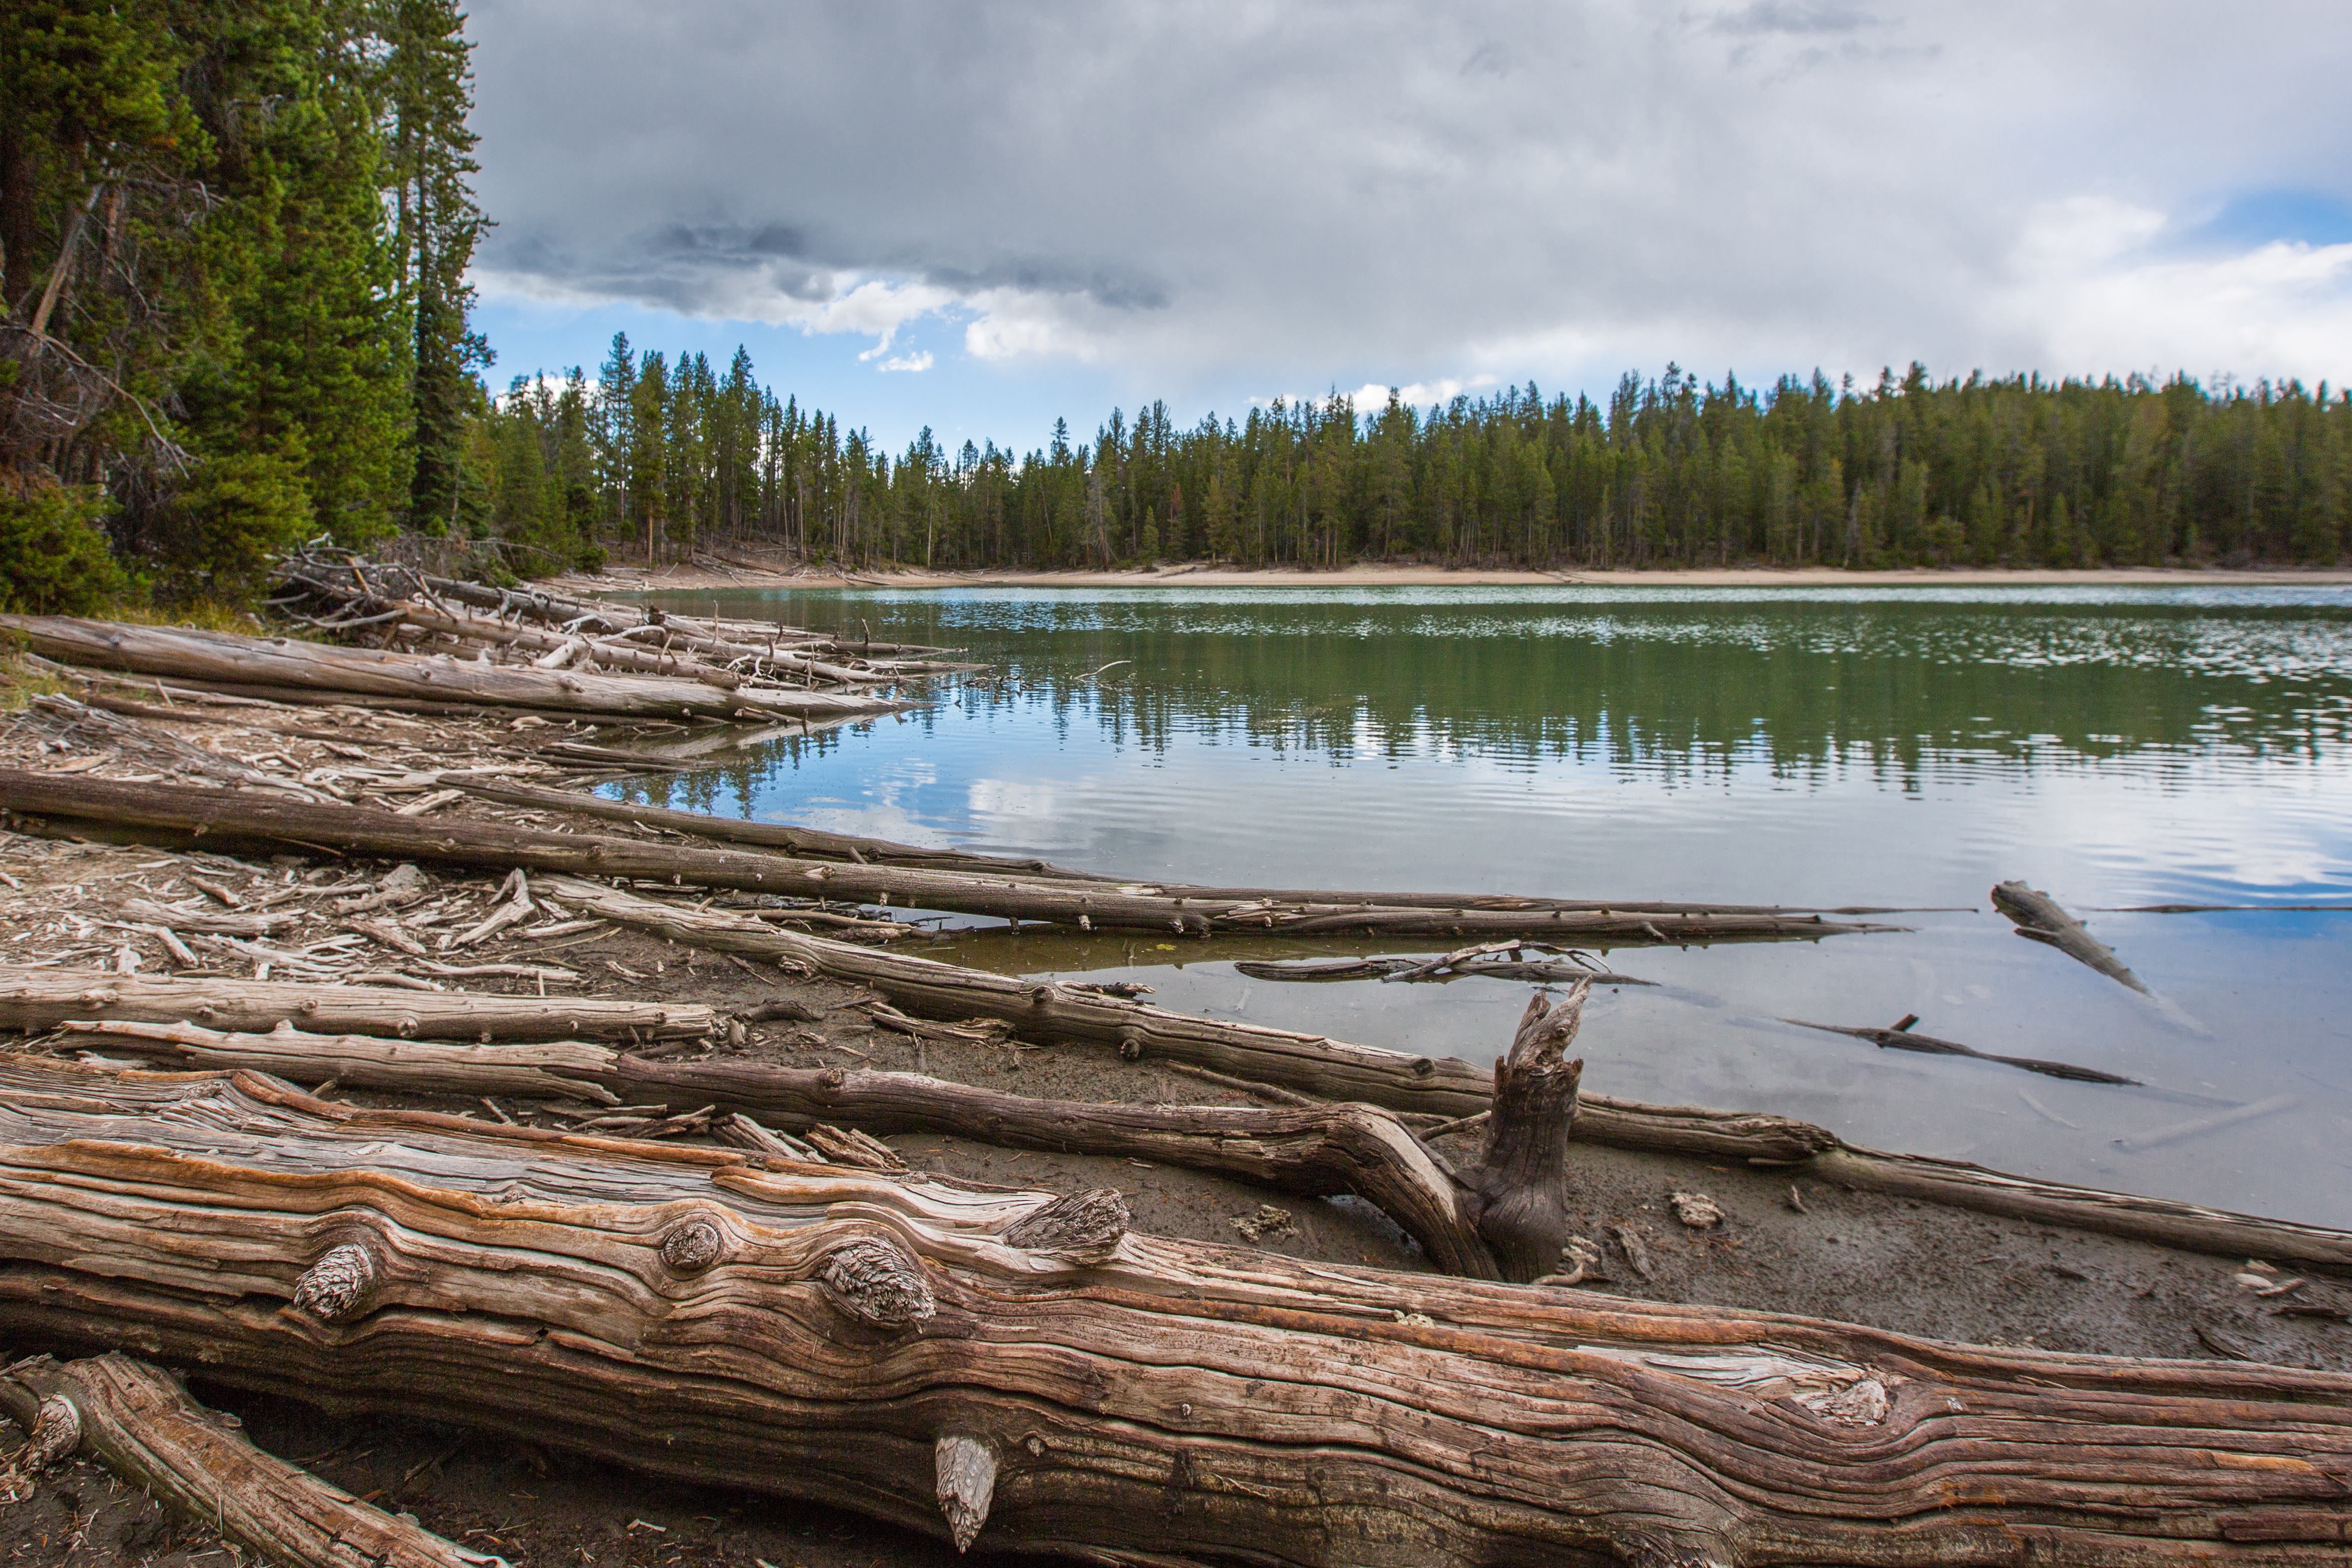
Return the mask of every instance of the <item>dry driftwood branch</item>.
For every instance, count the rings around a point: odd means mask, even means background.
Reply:
[[[269,686],[363,697],[404,698],[504,706],[572,715],[731,717],[746,710],[761,715],[900,712],[914,705],[863,695],[774,688],[721,690],[698,681],[505,667],[440,657],[302,643],[288,639],[55,617],[6,615],[0,623],[24,636],[37,653],[62,663],[244,686]]]
[[[452,1420],[609,1457],[663,1475],[822,1500],[970,1543],[1163,1563],[1451,1564],[1616,1560],[1643,1563],[1979,1563],[2314,1564],[2343,1555],[2352,1471],[2352,1377],[2233,1362],[2144,1362],[1936,1343],[1847,1325],[1327,1265],[1121,1232],[1116,1204],[994,1192],[664,1145],[630,1145],[323,1104],[256,1074],[209,1080],[5,1065],[0,1082],[0,1333],[54,1349],[139,1343],[159,1356],[205,1360],[212,1378],[358,1411],[432,1404]]]
[[[193,1516],[269,1562],[308,1568],[504,1568],[504,1559],[471,1551],[388,1514],[256,1448],[237,1432],[236,1419],[201,1406],[169,1375],[117,1353],[65,1364],[42,1356],[20,1362],[0,1373],[0,1407],[30,1433],[43,1422],[69,1424],[78,1447],[128,1482]]]
[[[661,1063],[585,1042],[478,1046],[309,1034],[284,1028],[267,1033],[220,1032],[188,1024],[107,1023],[68,1025],[110,1056],[131,1051],[189,1068],[261,1071],[294,1082],[414,1092],[708,1104],[803,1131],[816,1124],[840,1124],[868,1131],[942,1133],[1010,1146],[1136,1158],[1213,1171],[1316,1197],[1353,1193],[1380,1207],[1420,1243],[1436,1268],[1473,1277],[1497,1278],[1496,1266],[1481,1239],[1480,1203],[1392,1115],[1368,1105],[1317,1105],[1302,1108],[1143,1105],[1037,1099],[908,1073],[781,1067],[741,1061]],[[1496,1169],[1482,1186],[1489,1208],[1519,1179],[1550,1190],[1565,1165],[1566,1124],[1561,1124],[1544,1160],[1538,1137],[1520,1166]],[[1549,1270],[1559,1249],[1555,1239],[1550,1253],[1521,1277]]]
[[[0,768],[0,809],[89,833],[133,833],[160,841],[224,847],[326,846],[337,852],[670,882],[701,886],[964,912],[1095,927],[1205,933],[1216,930],[1301,934],[1343,929],[1389,932],[1531,932],[1630,944],[1812,939],[1892,927],[1830,922],[1817,916],[1696,914],[1638,915],[1564,909],[1422,908],[1194,898],[1150,887],[852,863],[796,862],[779,855],[549,831],[477,821],[421,821],[372,807],[262,800],[242,791],[208,791]]]
[[[650,1004],[592,998],[557,998],[223,979],[159,979],[141,977],[76,975],[57,970],[0,967],[0,1029],[36,1032],[71,1019],[117,1019],[155,1023],[191,1021],[226,1030],[265,1032],[284,1025],[310,1030],[412,1039],[533,1040],[691,1039],[724,1032],[716,1012],[698,1003]]]
[[[2148,988],[2109,948],[2089,935],[2085,927],[2044,893],[2033,889],[2021,881],[2008,881],[1996,884],[1990,894],[1994,905],[2016,925],[2016,935],[2050,946],[2137,991],[2148,995]]]

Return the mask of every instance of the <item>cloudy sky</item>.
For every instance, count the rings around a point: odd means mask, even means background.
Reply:
[[[477,261],[482,316],[505,376],[597,360],[615,329],[645,347],[751,352],[761,379],[900,444],[919,427],[1032,448],[1059,413],[1089,434],[1110,409],[1163,397],[1181,423],[1276,395],[1402,386],[1418,402],[1507,382],[1600,393],[1626,369],[1872,376],[1917,358],[1936,371],[2352,377],[2352,7],[2315,3],[1682,0],[1063,4],[705,0],[478,0],[474,11],[481,201],[498,222]]]

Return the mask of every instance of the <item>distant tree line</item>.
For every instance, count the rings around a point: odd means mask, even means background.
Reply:
[[[478,375],[489,351],[469,325],[466,268],[486,221],[471,194],[470,74],[457,0],[7,0],[0,17],[0,601],[37,607],[86,604],[143,584],[178,600],[249,594],[272,551],[320,531],[352,542],[447,526],[459,515],[467,444],[487,404]]]
[[[2192,381],[1931,380],[1922,366],[1864,387],[1787,377],[1766,391],[1702,382],[1674,366],[1652,381],[1627,374],[1604,403],[1517,387],[1419,410],[1395,399],[1367,413],[1343,396],[1272,405],[1179,429],[1163,404],[1111,417],[1084,442],[1058,421],[1046,446],[1020,455],[992,444],[947,451],[928,429],[895,457],[836,419],[762,388],[740,348],[722,376],[700,355],[636,354],[622,337],[594,379],[518,380],[476,431],[484,487],[477,526],[554,558],[597,550],[656,561],[730,541],[762,540],[847,566],[1097,567],[1171,559],[1325,568],[1361,559],[1407,559],[1465,566],[1920,565],[2046,566],[2339,561],[2352,524],[2352,399],[2294,383],[2206,388]]]

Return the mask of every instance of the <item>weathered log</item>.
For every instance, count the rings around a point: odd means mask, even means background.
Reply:
[[[640,821],[698,837],[782,849],[801,858],[845,859],[866,864],[971,872],[977,874],[1026,873],[1061,882],[1114,883],[1189,904],[1301,904],[1343,910],[1363,907],[1483,912],[1539,917],[1557,912],[1634,917],[1628,925],[1663,915],[1712,915],[1797,918],[1824,915],[1854,915],[1915,912],[1885,906],[1811,907],[1646,901],[1565,900],[1512,894],[1345,891],[1227,887],[1129,879],[1053,865],[1046,862],[909,845],[788,825],[684,811],[501,780],[466,780],[467,790],[488,800],[614,821]],[[1263,921],[1244,922],[1244,928],[1262,928]],[[1501,972],[1499,964],[1478,973]],[[1296,977],[1354,977],[1337,975]]]
[[[50,1030],[69,1019],[117,1019],[160,1023],[191,1021],[232,1031],[266,1032],[283,1025],[316,1031],[414,1039],[523,1040],[693,1039],[723,1032],[720,1020],[709,1007],[689,1003],[652,1004],[591,998],[557,998],[225,979],[163,979],[135,976],[73,974],[54,969],[0,967],[0,1029],[31,1032]]]
[[[1377,1205],[1419,1242],[1437,1269],[1471,1277],[1496,1278],[1469,1193],[1392,1115],[1368,1105],[1318,1105],[1302,1109],[1099,1103],[1033,1098],[908,1073],[782,1067],[743,1061],[660,1062],[589,1043],[473,1046],[308,1034],[284,1028],[267,1033],[227,1033],[184,1024],[110,1022],[70,1026],[110,1054],[130,1051],[188,1068],[260,1071],[294,1082],[422,1093],[575,1098],[713,1106],[798,1130],[824,1122],[876,1132],[928,1131],[1017,1147],[1131,1158],[1216,1172],[1315,1197],[1351,1194]],[[1562,1166],[1567,1127],[1560,1126],[1547,1164],[1533,1154],[1526,1173],[1496,1169],[1483,1186],[1491,1210],[1516,1179],[1545,1186]],[[1549,1271],[1559,1250],[1557,1240],[1524,1279]]]
[[[1487,1110],[1493,1090],[1486,1076],[1460,1059],[1419,1057],[1317,1036],[1168,1012],[1141,1003],[772,928],[719,912],[686,909],[567,878],[550,886],[554,895],[622,924],[706,947],[781,959],[871,987],[908,1011],[940,1018],[1002,1017],[1030,1039],[1112,1046],[1341,1101],[1361,1101],[1404,1112],[1463,1118]],[[2210,1253],[2291,1260],[2301,1265],[2352,1275],[2352,1233],[2183,1203],[2021,1178],[1970,1164],[1853,1147],[1819,1125],[1768,1113],[1648,1104],[1581,1092],[1573,1137],[1609,1145],[1701,1158],[1790,1166],[1852,1187],[1893,1193]]]
[[[2148,988],[2103,944],[2045,893],[2033,889],[2022,881],[2011,880],[1996,884],[1990,894],[1997,909],[2012,921],[2017,935],[2049,946],[2137,991],[2148,995]]]
[[[37,653],[68,664],[244,685],[275,685],[345,695],[455,702],[579,715],[732,717],[744,711],[765,715],[896,712],[916,705],[868,696],[776,687],[724,691],[697,681],[504,667],[435,656],[299,643],[293,640],[56,617],[5,615],[0,623],[22,634]]]
[[[45,1421],[70,1427],[77,1447],[131,1483],[271,1562],[304,1568],[505,1568],[504,1559],[467,1549],[387,1513],[257,1448],[237,1432],[236,1419],[203,1407],[169,1375],[118,1353],[63,1364],[45,1356],[18,1362],[0,1375],[0,1407],[30,1434]]]
[[[1344,928],[1390,932],[1528,932],[1628,945],[1798,940],[1899,928],[1830,922],[1815,916],[1696,914],[1640,915],[1562,909],[1422,908],[1193,898],[1150,887],[825,862],[797,862],[777,855],[557,832],[478,821],[419,821],[373,807],[261,800],[243,791],[209,791],[0,768],[0,810],[89,825],[89,832],[131,831],[211,847],[326,846],[339,852],[660,881],[740,891],[798,894],[1107,928],[1206,933],[1217,930],[1301,934]]]
[[[933,849],[784,824],[719,817],[519,783],[467,780],[463,787],[479,798],[507,804],[560,810],[584,817],[641,823],[708,838],[782,850],[795,857],[856,860],[871,864],[1003,873],[1015,872],[1037,873],[1066,881],[1108,882],[1115,879],[1060,867],[1041,860],[1000,857],[947,849]],[[687,747],[673,747],[653,754],[674,758],[690,755]]]
[[[2315,1563],[2343,1555],[2352,1463],[2352,1378],[2238,1362],[2147,1362],[1936,1343],[1847,1325],[1350,1268],[1073,1226],[1021,1227],[1062,1200],[743,1157],[325,1105],[267,1079],[97,1073],[16,1064],[0,1076],[0,1333],[52,1350],[130,1344],[205,1365],[210,1379],[360,1411],[432,1406],[443,1418],[690,1479],[820,1500],[972,1544],[1165,1563],[1453,1564],[1614,1560],[1645,1563],[2014,1563],[2022,1551],[2073,1564]],[[321,1313],[300,1306],[304,1276],[344,1247],[373,1260],[360,1293]]]
[[[1583,981],[1595,986],[1654,987],[1656,982],[1612,972],[1587,969],[1577,964],[1520,961],[1465,961],[1440,967],[1410,957],[1372,957],[1354,960],[1318,961],[1236,961],[1232,967],[1248,977],[1285,982],[1325,982],[1392,979],[1415,983],[1444,983],[1456,978],[1479,977],[1544,983]]]
[[[2104,1071],[2044,1060],[2010,1056],[1982,1051],[1961,1043],[1910,1032],[1916,1018],[1890,1028],[1824,1025],[1790,1018],[1780,1020],[1795,1026],[1864,1039],[1884,1049],[1895,1049],[1931,1054],[1954,1055],[2002,1063],[2051,1077],[2073,1081],[2136,1086],[2139,1081]]]

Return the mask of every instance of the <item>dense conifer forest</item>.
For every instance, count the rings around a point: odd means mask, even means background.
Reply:
[[[73,608],[146,594],[167,603],[249,597],[273,551],[319,534],[357,545],[404,533],[467,550],[478,569],[523,573],[761,541],[849,567],[1097,567],[1191,559],[1314,568],[1367,559],[1523,566],[2336,563],[2352,525],[2352,398],[2297,384],[1933,379],[1920,367],[1864,385],[1790,377],[1761,390],[1682,372],[1625,377],[1603,402],[1518,386],[1431,407],[1281,401],[1182,427],[1160,402],[1076,435],[1060,422],[1042,447],[943,446],[929,432],[891,454],[843,417],[775,396],[740,350],[727,368],[615,343],[601,367],[488,385],[491,349],[471,327],[467,268],[488,219],[474,202],[468,47],[454,0],[18,0],[0,9],[0,592],[10,607]]]
[[[1866,387],[1786,378],[1767,391],[1704,383],[1672,366],[1654,381],[1626,375],[1604,405],[1520,387],[1421,410],[1395,402],[1368,413],[1343,397],[1270,405],[1181,428],[1160,402],[1076,440],[1060,422],[1043,449],[945,448],[927,431],[894,457],[834,417],[763,391],[741,350],[721,376],[701,357],[635,356],[621,340],[595,379],[517,381],[483,423],[486,528],[554,554],[596,543],[636,559],[672,558],[698,543],[760,538],[855,566],[898,562],[940,569],[1097,566],[1194,558],[1312,568],[1399,558],[1457,565],[1603,566],[1976,564],[2072,566],[2338,560],[2352,517],[2352,401],[2294,384],[2205,389],[2189,381],[1931,380],[1921,366]]]

